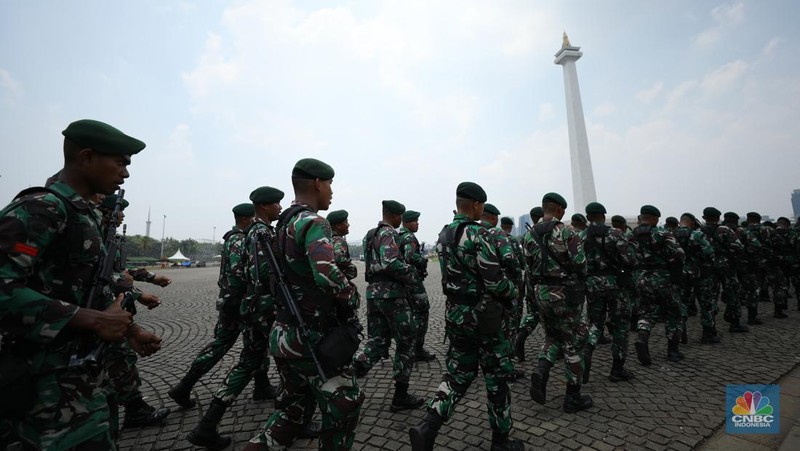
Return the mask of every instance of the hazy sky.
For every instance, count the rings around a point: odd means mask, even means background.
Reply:
[[[380,219],[380,200],[391,198],[422,212],[420,238],[432,242],[442,224],[450,221],[456,184],[467,179],[480,183],[501,212],[516,217],[540,202],[543,193],[555,190],[572,199],[562,68],[552,63],[564,29],[585,54],[577,63],[598,197],[612,214],[635,215],[643,202],[659,206],[666,217],[714,205],[724,211],[760,211],[774,217],[791,214],[790,191],[800,187],[798,147],[800,115],[799,1],[552,1],[359,1],[341,2],[291,1],[0,1],[0,199],[4,205],[22,188],[40,184],[61,167],[61,129],[80,117],[103,120],[146,142],[148,147],[134,158],[126,185],[128,233],[144,234],[148,208],[152,208],[152,236],[160,240],[163,214],[166,218],[166,235],[178,238],[220,238],[232,222],[231,208],[258,186],[269,185],[285,190],[284,209],[291,200],[290,170],[299,158],[316,156],[335,167],[333,208],[350,210],[351,240],[357,240]]]

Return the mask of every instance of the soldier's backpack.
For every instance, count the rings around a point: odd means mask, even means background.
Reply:
[[[448,263],[455,266],[459,266],[458,272],[463,272],[464,268],[461,268],[459,263],[454,257],[465,228],[468,224],[481,225],[474,221],[464,221],[453,228],[446,224],[439,233],[437,243],[437,250],[441,271],[441,281],[445,294],[460,294],[448,287],[448,283],[453,281],[453,275],[448,267]],[[482,292],[482,284],[480,287]]]
[[[587,227],[584,248],[587,255],[596,249],[610,266],[612,271],[616,277],[616,283],[619,288],[624,288],[632,285],[632,275],[625,265],[614,252],[608,252],[608,246],[606,239],[609,235],[611,231],[611,227],[604,224],[591,224]]]
[[[560,267],[566,271],[561,262],[557,259],[550,256],[549,248],[546,243],[556,225],[562,222],[554,219],[550,221],[539,222],[531,230],[531,234],[534,240],[540,248],[540,255],[541,259],[539,269],[539,276],[543,278],[545,277],[548,259],[552,259]]]
[[[376,274],[371,268],[373,261],[373,251],[378,252],[380,251],[375,248],[374,241],[381,228],[388,227],[386,228],[391,228],[391,226],[381,222],[377,227],[368,231],[363,241],[363,251],[365,266],[365,280],[369,282],[390,281],[394,280],[390,277],[385,275]]]

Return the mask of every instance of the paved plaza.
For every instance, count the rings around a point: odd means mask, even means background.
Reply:
[[[712,346],[699,344],[701,332],[698,317],[690,318],[689,344],[681,347],[687,358],[679,363],[667,362],[663,326],[656,327],[650,345],[655,362],[649,367],[642,367],[631,353],[627,365],[637,376],[632,382],[610,383],[606,377],[611,368],[610,345],[601,345],[594,354],[592,379],[582,390],[594,398],[594,407],[578,414],[566,414],[560,409],[565,388],[562,365],[557,365],[551,374],[547,405],[537,405],[529,398],[530,379],[523,379],[512,385],[513,436],[529,443],[529,449],[692,449],[713,436],[725,421],[725,384],[773,383],[796,367],[800,361],[800,315],[794,298],[790,299],[789,319],[772,319],[772,304],[759,304],[764,325],[752,327],[749,334],[728,335],[726,324],[720,324],[722,343]],[[194,387],[197,407],[181,411],[166,394],[170,387],[178,382],[201,347],[210,340],[216,319],[217,267],[163,270],[174,281],[168,288],[140,285],[144,290],[161,295],[162,305],[151,312],[141,307],[136,321],[163,337],[163,349],[154,356],[139,360],[144,395],[151,405],[170,407],[173,411],[161,428],[122,430],[120,444],[122,450],[173,449],[179,450],[193,447],[184,437],[199,421],[228,370],[235,365],[241,342]],[[390,360],[382,360],[361,382],[366,394],[354,449],[409,450],[407,429],[421,420],[423,409],[391,414],[389,407],[393,391]],[[436,449],[490,449],[491,435],[486,412],[484,383],[479,377],[459,405],[453,418],[442,427]],[[438,357],[434,362],[415,364],[409,391],[429,399],[438,385],[444,368],[444,303],[438,267],[432,263],[426,284],[431,301],[430,327],[426,346]],[[273,402],[252,402],[250,385],[228,411],[220,426],[220,433],[234,436],[233,450],[242,448],[273,412]],[[530,375],[543,336],[540,328],[528,340],[528,360],[518,366]],[[800,397],[781,394],[781,410],[798,410]],[[317,449],[317,440],[298,440],[291,449]],[[359,289],[364,293],[363,266],[359,263]],[[780,426],[788,431],[794,421],[787,418]],[[274,385],[279,382],[272,366],[269,373]],[[777,448],[779,443],[767,443],[764,449]]]

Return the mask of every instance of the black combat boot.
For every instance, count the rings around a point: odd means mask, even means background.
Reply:
[[[409,429],[409,433],[412,451],[432,451],[439,429],[445,420],[434,411],[428,410],[422,421],[415,426]]]
[[[648,366],[652,363],[649,348],[649,332],[641,331],[638,334],[638,339],[634,346],[636,350],[638,359],[643,366]]]
[[[272,386],[268,376],[268,372],[264,370],[257,370],[253,376],[254,386],[252,397],[253,401],[260,401],[276,399],[280,393],[281,389],[280,385],[276,386]]]
[[[720,343],[720,338],[717,333],[716,329],[713,327],[703,327],[702,336],[700,340],[701,344],[713,344]]]
[[[502,434],[493,430],[492,436],[491,451],[524,451],[525,447],[524,443],[520,440],[509,440],[508,434]]]
[[[668,351],[667,356],[668,360],[674,362],[678,362],[684,359],[685,357],[679,350],[680,337],[677,334],[668,341],[668,345],[667,349]]]
[[[589,382],[592,362],[592,358],[593,352],[595,347],[587,343],[584,347],[583,353],[584,365],[584,371],[582,377],[582,383],[585,384]]]
[[[552,364],[547,359],[539,359],[537,369],[532,372],[530,393],[532,400],[539,404],[545,404],[546,400],[546,388]]]
[[[188,373],[184,376],[178,384],[168,391],[168,396],[174,400],[180,407],[187,409],[192,407],[196,404],[195,400],[191,399],[191,391],[194,385],[203,375],[190,369]]]
[[[211,403],[208,409],[198,425],[187,435],[187,440],[194,445],[208,448],[214,450],[220,450],[228,447],[231,443],[231,437],[220,436],[216,428],[222,418],[227,408],[227,404],[217,398],[213,398]]]
[[[603,345],[612,343],[612,341],[610,338],[603,334],[602,334],[598,337],[598,341],[597,344]]]
[[[731,322],[731,324],[729,328],[729,332],[732,333],[745,333],[749,332],[749,329],[745,326],[740,324],[740,323],[738,318],[734,318]]]
[[[363,378],[368,373],[368,369],[365,362],[360,360],[356,360],[351,363],[352,373],[358,378]]]
[[[608,379],[612,382],[628,381],[636,377],[634,375],[631,371],[625,369],[624,366],[625,360],[620,358],[616,356],[613,356],[612,367],[611,372]]]
[[[784,313],[782,308],[781,308],[776,307],[773,316],[773,318],[784,319],[784,318],[788,318],[788,316],[785,312]]]
[[[305,426],[297,435],[298,438],[315,438],[320,436],[322,432],[322,423],[319,421],[309,421]]]
[[[148,427],[161,425],[170,412],[170,408],[155,408],[146,403],[141,397],[124,404],[125,410],[125,416],[123,428],[140,427]]]
[[[427,362],[432,361],[436,359],[435,355],[434,355],[427,350],[422,347],[418,347],[415,352],[414,360],[418,362]]]
[[[398,412],[404,410],[415,409],[421,407],[424,403],[424,399],[420,397],[408,393],[409,384],[405,382],[395,382],[395,390],[390,410],[393,412]]]
[[[520,329],[515,338],[514,347],[514,354],[519,361],[525,361],[525,343],[530,333],[525,329]]]
[[[687,320],[685,318],[682,323],[682,329],[680,339],[680,343],[683,344],[688,344],[688,343]]]
[[[569,413],[575,413],[582,410],[585,410],[593,406],[593,402],[591,396],[587,395],[580,395],[581,386],[574,384],[567,384],[567,392],[564,399],[563,408],[564,412]]]
[[[758,308],[758,304],[756,304],[752,307],[748,307],[748,325],[761,325],[764,323],[759,319],[757,318]]]

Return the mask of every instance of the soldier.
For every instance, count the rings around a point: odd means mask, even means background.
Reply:
[[[507,357],[507,343],[502,326],[503,312],[517,296],[516,285],[504,275],[489,232],[477,222],[484,210],[486,193],[478,184],[463,181],[456,189],[456,202],[457,212],[452,223],[444,227],[439,237],[437,248],[442,275],[442,284],[446,299],[445,328],[451,344],[447,353],[446,372],[435,396],[428,401],[426,413],[422,421],[408,431],[413,451],[432,450],[440,426],[454,414],[456,404],[463,397],[481,368],[486,383],[488,415],[492,433],[492,450],[521,450],[525,448],[521,441],[508,439],[512,429],[511,402],[508,380],[513,371],[513,363]]]
[[[762,245],[754,233],[738,225],[739,215],[733,212],[725,212],[723,225],[735,233],[742,247],[742,251],[738,254],[734,253],[732,268],[737,279],[736,290],[730,290],[730,294],[726,293],[727,289],[723,282],[723,297],[726,301],[726,306],[735,302],[729,298],[736,296],[736,302],[746,305],[748,312],[748,325],[759,325],[764,323],[757,317],[758,309],[758,282],[757,275],[760,256],[762,252]],[[745,326],[739,324],[740,306],[729,313],[727,306],[724,318],[731,323],[730,333],[746,333],[750,330]]]
[[[666,230],[672,233],[676,230],[679,225],[679,222],[677,218],[670,216],[665,219],[665,230]]]
[[[331,226],[333,239],[332,244],[334,251],[336,264],[350,282],[357,277],[357,268],[353,263],[350,254],[349,247],[345,238],[349,233],[349,223],[348,219],[349,213],[345,210],[336,210],[329,213],[326,218]]]
[[[114,449],[109,423],[109,408],[102,384],[105,378],[101,367],[82,359],[104,344],[125,339],[139,355],[148,355],[160,349],[161,338],[134,324],[132,314],[120,309],[123,294],[114,299],[110,286],[99,279],[98,271],[106,256],[106,244],[101,233],[99,214],[88,200],[98,193],[110,195],[127,179],[131,156],[141,151],[145,144],[104,123],[91,120],[78,120],[64,129],[64,166],[57,180],[48,188],[34,188],[23,191],[0,213],[0,324],[2,331],[2,346],[0,350],[0,370],[6,382],[1,397],[0,418],[13,419],[11,428],[28,449]]]
[[[721,212],[714,207],[706,207],[703,211],[703,218],[706,224],[701,229],[714,249],[714,257],[713,276],[723,289],[723,299],[726,305],[724,316],[725,320],[730,323],[729,332],[734,333],[747,332],[747,328],[740,324],[741,311],[740,300],[741,286],[737,277],[737,273],[740,269],[744,255],[744,247],[739,239],[735,228],[719,224]],[[716,329],[714,331],[708,330],[704,327],[701,343],[714,343],[718,341]],[[717,296],[713,293],[715,280],[711,279],[711,301],[716,311]]]
[[[694,304],[695,296],[700,302],[700,320],[703,332],[702,331],[701,343],[712,344],[720,341],[715,325],[715,317],[718,309],[716,299],[713,295],[713,273],[715,265],[715,250],[705,234],[700,231],[695,216],[690,213],[683,213],[680,218],[680,224],[673,232],[674,237],[685,253],[686,259],[683,272],[684,278],[684,286],[681,295],[683,306],[682,315],[683,319],[681,343],[688,344],[687,329],[687,312],[689,304]]]
[[[584,215],[579,213],[572,214],[571,220],[570,227],[572,227],[574,231],[580,232],[584,231],[588,225],[588,220]]]
[[[512,235],[512,231],[514,224],[513,219],[509,217],[502,217],[500,221],[501,229],[508,239],[518,263],[520,270],[519,276],[515,280],[518,291],[518,296],[512,317],[511,324],[512,324],[511,337],[515,337],[519,334],[520,326],[522,321],[523,307],[523,301],[525,297],[525,282],[524,278],[525,270],[525,258],[523,249],[521,244],[519,238]]]
[[[514,353],[518,360],[525,361],[525,343],[527,339],[533,332],[540,322],[538,310],[533,293],[533,288],[536,284],[538,279],[537,275],[531,273],[531,269],[526,260],[524,265],[525,271],[524,277],[526,288],[524,297],[526,309],[526,313],[522,320],[514,341]],[[536,206],[531,209],[529,214],[533,225],[536,225],[544,215],[542,207]],[[528,236],[532,228],[529,224],[528,230],[520,243],[523,248],[523,258],[526,254],[525,243],[532,243]]]
[[[558,193],[547,193],[542,200],[542,205],[545,215],[541,223],[537,224],[526,238],[533,240],[525,244],[526,253],[532,272],[539,276],[538,284],[534,287],[535,297],[545,332],[545,339],[538,358],[538,367],[532,372],[530,393],[533,400],[540,404],[546,403],[546,388],[551,367],[556,363],[556,351],[563,354],[565,365],[566,394],[564,398],[563,409],[566,413],[573,413],[590,408],[594,404],[590,395],[581,395],[581,387],[584,371],[582,352],[587,334],[587,325],[582,311],[585,298],[586,257],[581,237],[560,221],[568,204]]]
[[[420,213],[412,210],[407,210],[402,217],[403,224],[399,230],[398,243],[404,260],[416,269],[419,281],[409,286],[408,297],[414,318],[416,333],[414,360],[419,361],[433,361],[436,357],[424,348],[425,337],[427,333],[428,327],[430,305],[423,281],[427,276],[427,268],[428,260],[423,254],[415,234],[418,230]]]
[[[408,290],[419,281],[417,270],[403,259],[398,243],[398,234],[395,228],[399,226],[405,209],[404,205],[393,200],[383,200],[382,205],[382,219],[375,228],[370,230],[363,240],[365,263],[365,277],[369,285],[367,289],[368,317],[368,334],[369,338],[362,351],[353,357],[353,368],[358,377],[364,376],[389,348],[391,339],[395,340],[396,349],[393,366],[393,377],[395,384],[394,395],[389,409],[394,412],[421,407],[425,400],[407,392],[413,365],[412,352],[415,345],[416,333],[414,320],[407,296]]]
[[[663,316],[668,343],[667,356],[670,361],[676,362],[682,360],[684,356],[679,349],[681,334],[681,311],[680,300],[675,287],[682,285],[682,276],[685,254],[673,236],[665,230],[657,226],[660,212],[655,206],[645,205],[640,208],[641,224],[634,229],[632,239],[638,244],[637,251],[638,260],[637,289],[640,299],[640,316],[637,327],[638,337],[635,346],[640,363],[646,366],[651,364],[649,345],[649,339],[652,328]]]
[[[223,245],[218,282],[219,292],[216,308],[218,312],[218,319],[214,329],[213,339],[201,350],[180,382],[167,393],[180,406],[185,409],[193,407],[196,402],[190,398],[192,387],[199,379],[214,367],[238,340],[243,326],[240,316],[241,301],[246,292],[244,248],[245,230],[252,224],[255,211],[252,203],[242,203],[232,208],[235,224],[223,237]]]
[[[188,441],[198,446],[204,446],[214,449],[226,448],[231,442],[231,438],[219,434],[216,428],[225,412],[252,379],[254,379],[253,400],[276,399],[281,389],[271,385],[267,373],[269,362],[268,352],[270,330],[275,319],[274,298],[268,289],[269,273],[266,253],[263,248],[265,241],[274,232],[270,222],[277,220],[281,210],[280,201],[285,194],[280,190],[266,185],[255,190],[249,195],[254,207],[255,219],[245,230],[246,235],[243,248],[243,273],[246,284],[246,293],[241,303],[239,312],[243,323],[243,346],[238,362],[228,373],[225,379],[214,395],[207,411],[199,423],[187,436]],[[308,435],[312,435],[318,431],[311,430]]]
[[[785,217],[779,217],[776,223],[776,228],[773,232],[775,237],[774,242],[779,266],[784,274],[784,278],[788,283],[790,280],[795,292],[795,296],[798,300],[798,309],[800,309],[800,296],[798,296],[798,280],[800,276],[798,272],[798,265],[800,265],[800,243],[797,230],[791,228],[789,219]]]
[[[789,316],[783,311],[788,308],[788,290],[785,279],[782,272],[779,267],[774,247],[772,230],[761,224],[761,215],[756,212],[748,212],[747,217],[748,225],[747,229],[753,233],[758,239],[762,245],[762,254],[759,262],[760,274],[763,281],[760,283],[762,295],[761,300],[769,299],[763,295],[769,291],[767,287],[771,286],[774,306],[774,311],[773,318],[783,319]]]
[[[273,248],[277,248],[276,257],[286,279],[289,292],[296,302],[305,324],[310,331],[310,337],[304,338],[297,319],[290,312],[285,299],[278,303],[278,315],[270,334],[270,354],[274,357],[284,390],[272,414],[259,434],[251,439],[245,450],[262,450],[288,447],[303,428],[306,415],[317,403],[322,414],[322,433],[319,439],[319,450],[349,450],[353,443],[360,410],[364,397],[354,376],[345,376],[341,368],[324,368],[324,374],[320,374],[309,350],[325,337],[327,333],[340,325],[356,321],[355,308],[358,301],[355,285],[349,282],[335,261],[330,224],[316,212],[329,209],[332,196],[331,186],[335,171],[329,165],[316,159],[306,158],[298,161],[291,172],[295,199],[278,221]],[[351,356],[346,354],[344,360],[349,363]]]
[[[629,286],[622,288],[625,293],[625,297],[629,300],[631,310],[629,322],[629,331],[634,332],[637,330],[637,326],[639,315],[639,298],[636,289],[636,271],[632,270],[630,276]],[[627,221],[622,215],[614,215],[611,219],[612,227],[621,231],[626,239],[628,240],[634,250],[634,261],[636,258],[635,249],[637,244],[631,240],[632,234],[632,229],[627,225]],[[602,334],[597,343],[602,344]]]
[[[598,202],[590,202],[585,209],[590,224],[582,235],[587,263],[588,276],[586,280],[587,304],[591,326],[584,352],[584,364],[583,383],[588,383],[593,352],[605,326],[604,312],[609,312],[608,325],[612,338],[612,368],[608,379],[613,382],[626,381],[634,378],[633,373],[625,369],[624,365],[627,355],[630,314],[630,302],[624,289],[632,284],[631,274],[635,263],[634,250],[621,230],[606,225],[606,208]]]

